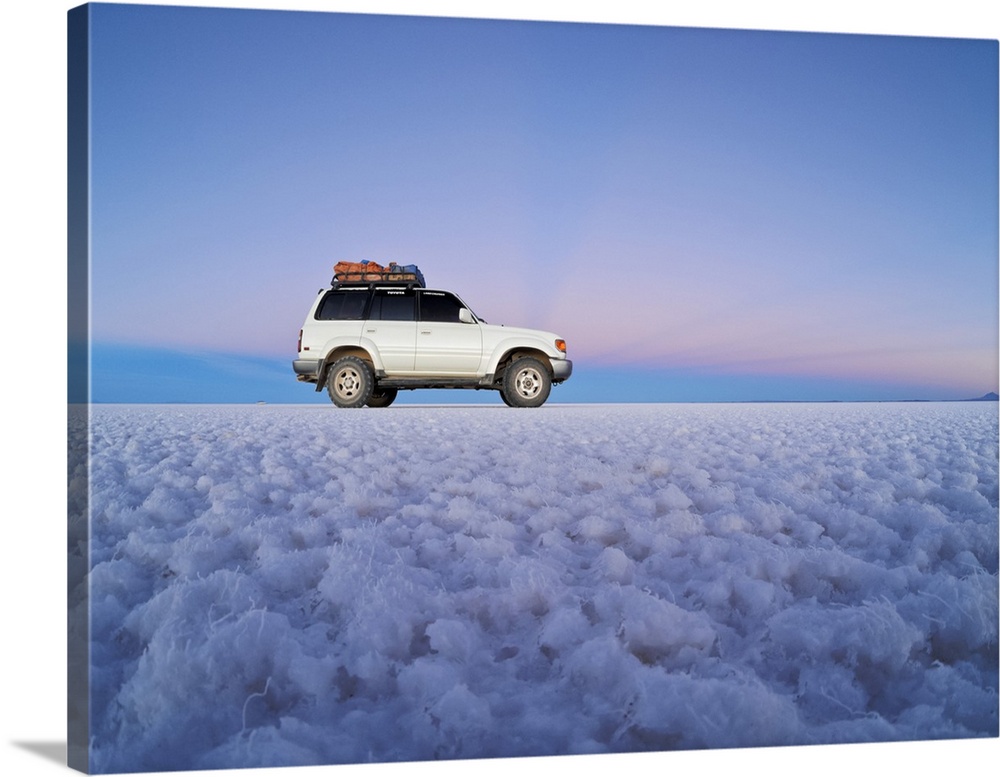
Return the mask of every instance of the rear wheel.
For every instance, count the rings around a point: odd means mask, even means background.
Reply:
[[[375,388],[372,392],[366,404],[370,407],[377,408],[388,407],[396,398],[398,393],[397,389],[390,388],[386,389]]]
[[[551,389],[551,377],[547,368],[542,362],[533,357],[522,357],[517,359],[505,369],[501,391],[505,403],[513,407],[537,407],[543,404],[548,397]]]
[[[368,364],[360,358],[353,356],[346,356],[336,361],[330,369],[328,374],[327,385],[328,394],[335,405],[345,408],[361,407],[367,403],[373,392],[374,382],[372,371]]]

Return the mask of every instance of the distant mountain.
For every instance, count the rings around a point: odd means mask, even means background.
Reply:
[[[989,392],[981,397],[966,401],[1000,401],[1000,396],[995,392]]]

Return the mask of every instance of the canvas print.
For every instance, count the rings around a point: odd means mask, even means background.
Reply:
[[[69,11],[69,766],[91,774],[995,738],[998,734],[998,41],[93,3]]]

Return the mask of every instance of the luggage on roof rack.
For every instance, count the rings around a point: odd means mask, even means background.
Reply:
[[[360,262],[338,262],[334,267],[333,283],[354,282],[392,281],[413,282],[421,287],[425,286],[424,276],[416,265],[400,265],[393,262],[387,266],[383,266],[375,262],[364,260]]]

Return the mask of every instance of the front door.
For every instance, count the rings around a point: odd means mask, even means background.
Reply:
[[[477,376],[482,359],[482,333],[478,323],[465,323],[460,321],[459,312],[464,305],[453,295],[443,291],[420,291],[419,318],[417,328],[416,369],[421,373],[442,376]]]

